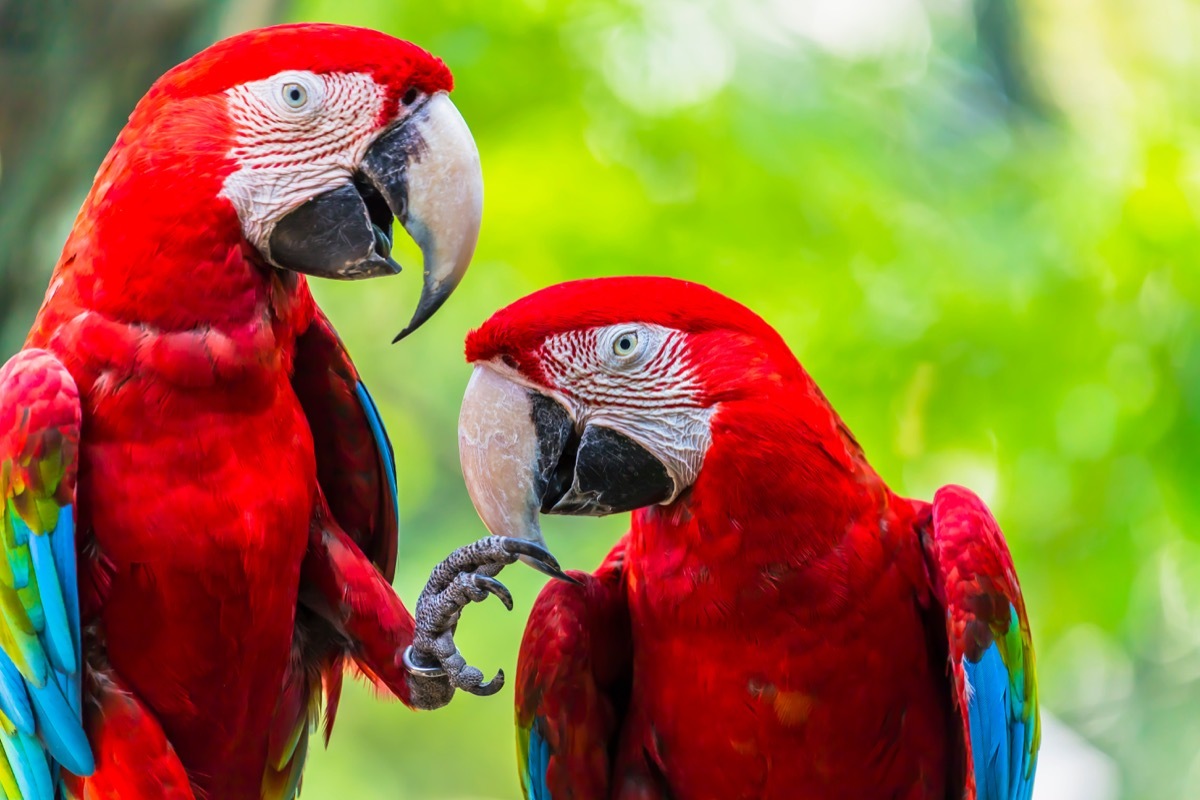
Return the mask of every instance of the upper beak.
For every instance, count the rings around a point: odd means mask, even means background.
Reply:
[[[538,514],[606,515],[656,504],[675,496],[675,485],[665,466],[641,445],[614,429],[593,425],[577,426],[567,409],[551,397],[521,385],[485,365],[477,365],[468,384],[461,409],[459,423],[460,460],[468,492],[481,519],[491,533],[544,543]]]
[[[414,315],[396,341],[417,329],[437,311],[460,282],[474,254],[482,216],[482,177],[477,150],[465,121],[445,92],[438,92],[370,144],[353,181],[311,199],[277,221],[269,240],[269,260],[278,267],[321,277],[352,279],[394,274],[402,268],[391,256],[393,218],[398,219],[422,251],[424,266],[423,289]]]

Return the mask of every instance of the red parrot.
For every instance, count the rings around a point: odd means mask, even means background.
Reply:
[[[138,104],[101,167],[61,255],[25,348],[0,369],[0,795],[9,798],[178,798],[292,798],[297,788],[322,695],[332,727],[345,666],[352,665],[412,707],[437,708],[468,678],[412,676],[400,656],[418,634],[450,641],[453,630],[421,629],[390,587],[397,555],[395,464],[378,414],[332,326],[315,304],[303,275],[356,279],[399,272],[390,255],[393,214],[420,245],[425,259],[424,289],[407,334],[434,313],[461,279],[475,248],[483,198],[478,156],[468,129],[450,100],[451,76],[443,62],[412,44],[370,30],[328,25],[290,25],[249,32],[218,43],[165,74]],[[453,579],[427,602],[445,617],[472,600],[504,592],[490,576],[520,554],[537,559],[540,549],[493,539],[454,559]]]
[[[541,541],[538,513],[600,515],[633,510],[631,528],[596,571],[545,587],[531,614],[520,652],[517,682],[518,749],[524,794],[529,799],[819,800],[866,798],[1029,800],[1041,733],[1029,626],[1013,563],[996,522],[981,500],[964,487],[945,486],[930,503],[897,497],[870,466],[854,437],[776,331],[748,309],[700,284],[662,278],[614,278],[572,282],[541,290],[498,312],[467,338],[466,356],[475,366],[460,416],[460,452],[471,498],[491,532]]]

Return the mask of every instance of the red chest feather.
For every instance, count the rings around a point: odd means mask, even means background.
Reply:
[[[92,311],[69,316],[67,323],[39,328],[77,377],[84,408],[79,486],[84,622],[97,621],[90,647],[98,647],[136,695],[150,707],[186,765],[199,774],[224,775],[232,783],[220,788],[236,795],[261,782],[271,719],[291,650],[300,571],[318,488],[312,434],[288,376],[295,319],[278,320],[278,310],[264,306],[257,322],[156,333],[141,326],[119,324]]]
[[[812,798],[876,796],[881,786],[910,791],[913,798],[941,797],[947,770],[944,762],[949,710],[945,671],[926,647],[920,593],[905,565],[918,542],[880,537],[878,530],[848,530],[843,545],[800,565],[772,543],[788,531],[731,526],[702,534],[695,519],[683,521],[682,529],[652,513],[637,517],[626,578],[634,643],[634,685],[626,737],[616,775],[649,757],[681,797],[759,798]]]

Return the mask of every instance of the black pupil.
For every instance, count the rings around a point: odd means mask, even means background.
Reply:
[[[289,92],[289,96],[292,102],[299,102],[301,99],[301,93],[298,87],[292,87]]]
[[[402,98],[403,105],[411,105],[417,99],[418,93],[417,89],[411,87]]]
[[[619,341],[618,345],[621,350],[626,351],[632,349],[632,343],[629,337],[622,337]]]

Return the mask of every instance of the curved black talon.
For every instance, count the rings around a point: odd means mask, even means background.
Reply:
[[[505,680],[505,674],[503,669],[499,669],[496,675],[489,681],[474,687],[461,687],[464,691],[477,696],[486,697],[496,694],[504,686]]]
[[[475,574],[473,579],[477,587],[497,597],[507,610],[512,611],[514,607],[514,601],[510,591],[499,581],[491,577],[478,574]]]
[[[502,543],[502,547],[509,552],[520,555],[525,562],[535,569],[553,578],[576,585],[580,585],[579,581],[564,572],[553,554],[540,544],[527,540],[515,538],[505,538]]]

